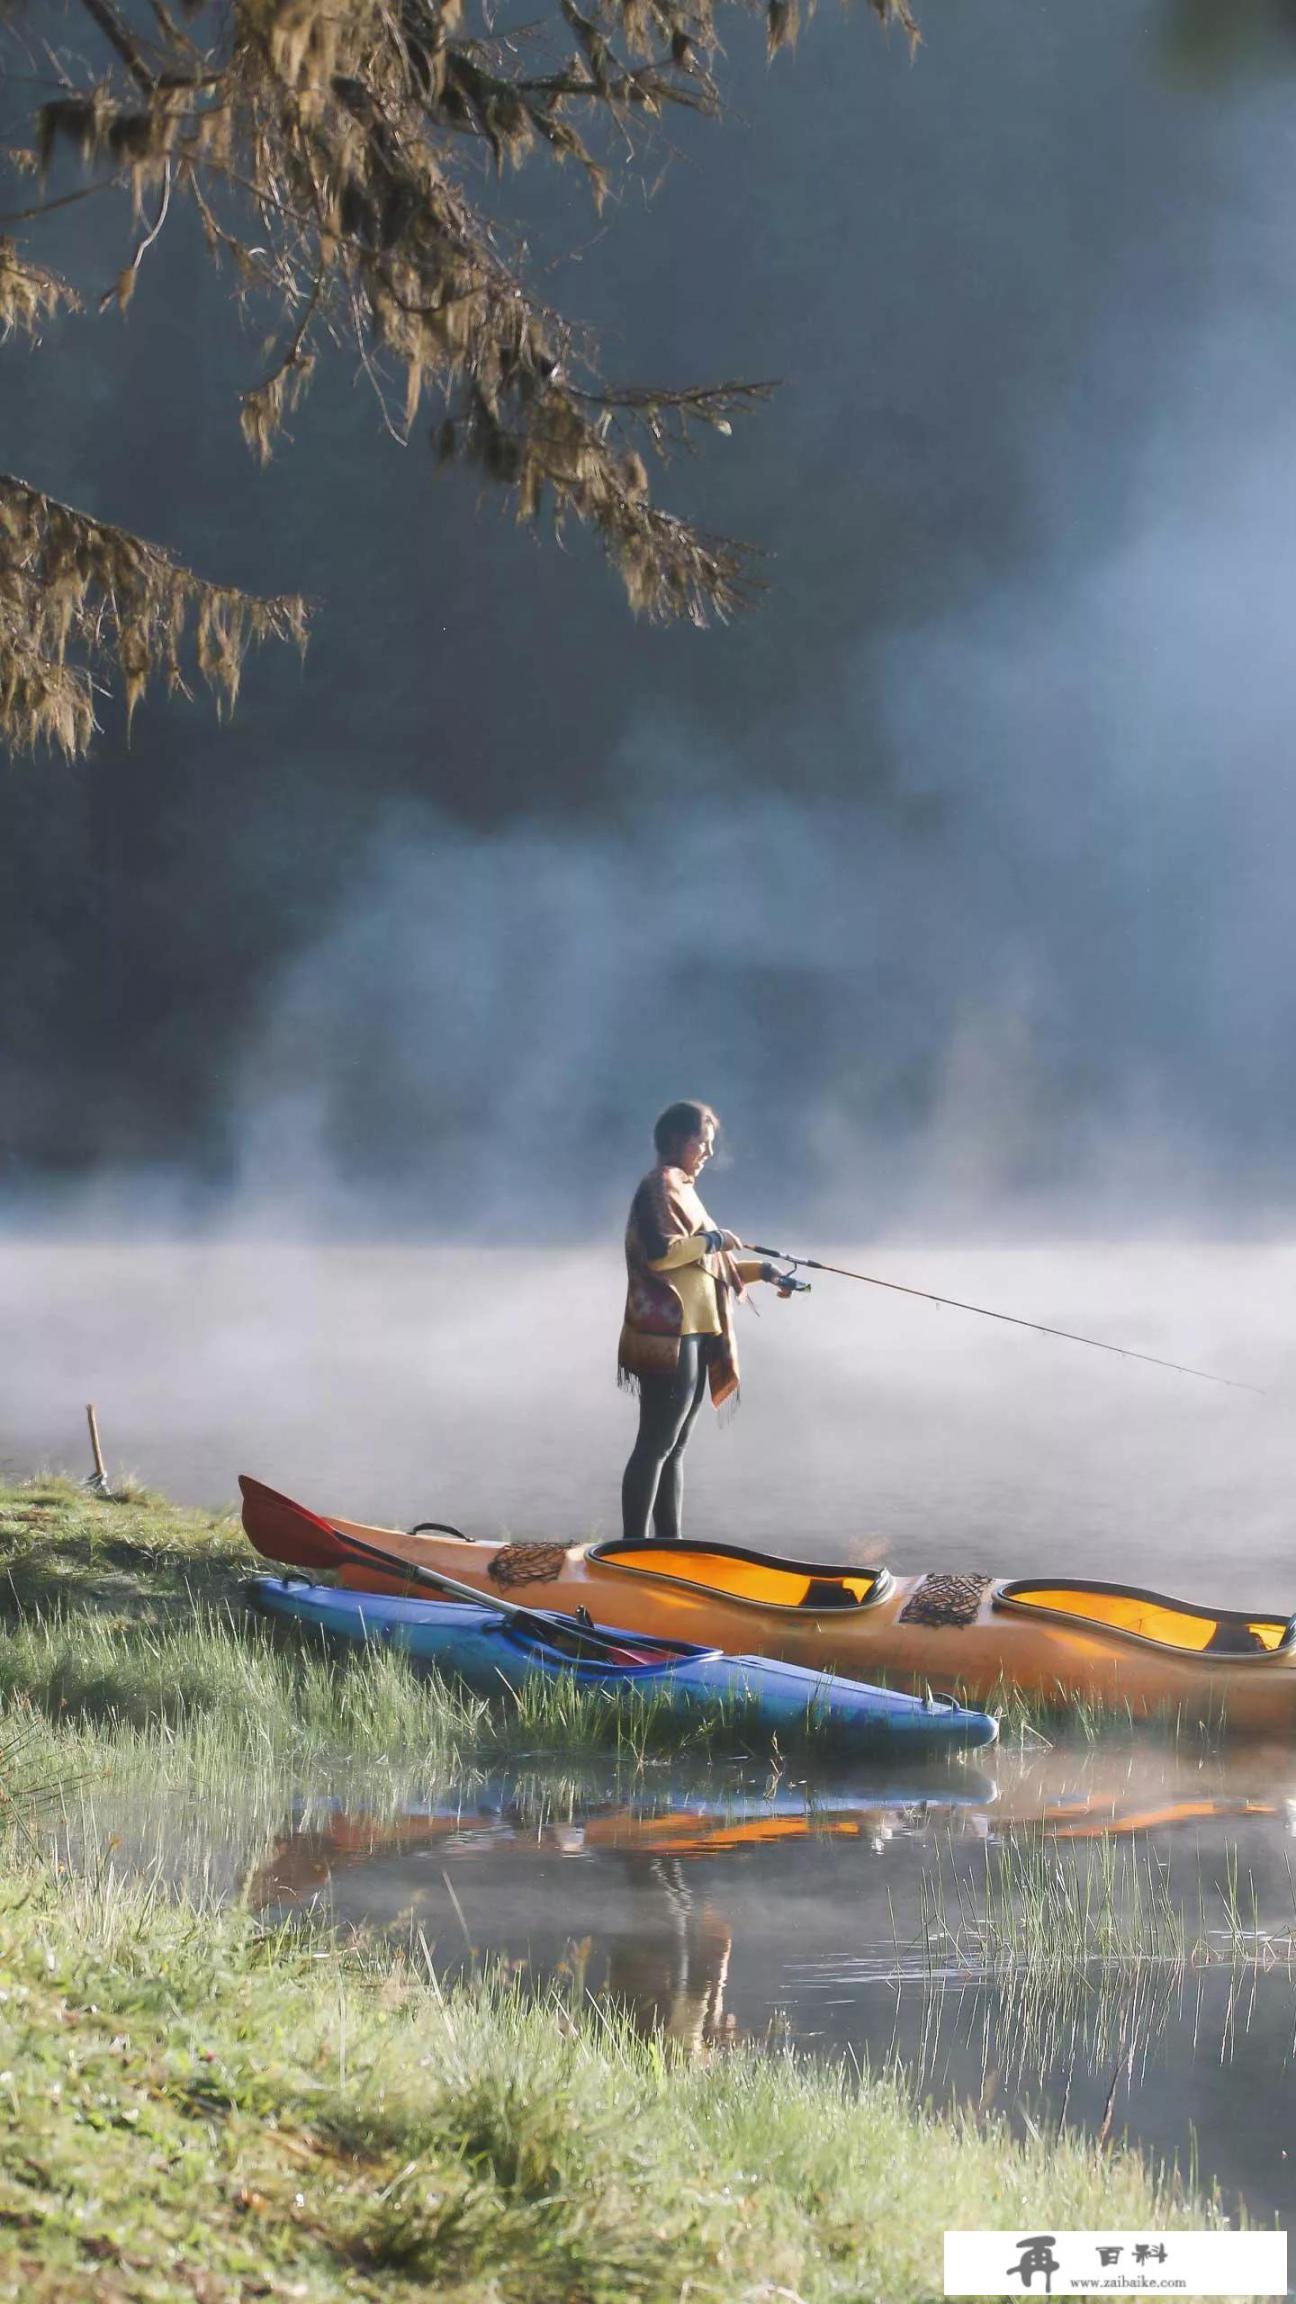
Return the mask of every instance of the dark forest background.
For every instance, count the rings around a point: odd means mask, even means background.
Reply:
[[[246,455],[236,409],[260,357],[181,218],[148,255],[130,312],[61,321],[38,351],[0,350],[0,397],[10,471],[170,547],[209,577],[319,602],[310,654],[263,653],[227,725],[204,702],[147,702],[128,741],[113,706],[88,762],[12,759],[0,767],[0,1183],[17,1216],[59,1200],[169,1221],[259,1203],[301,1223],[570,1225],[638,1168],[653,1111],[682,1092],[717,1101],[751,1193],[790,1173],[825,1220],[1067,1223],[1282,1222],[1293,1201],[1292,602],[1296,587],[1296,47],[1281,0],[1218,11],[1161,0],[930,0],[918,59],[866,17],[827,11],[770,67],[757,24],[729,28],[729,122],[671,127],[642,186],[598,222],[580,187],[523,175],[509,191],[554,297],[597,329],[614,379],[781,378],[776,399],[671,471],[664,500],[764,548],[767,591],[755,615],[709,634],[637,626],[595,551],[519,532],[461,473],[436,474],[425,422],[402,451],[348,369],[321,373],[268,471]],[[94,298],[115,274],[125,222],[68,211],[38,246]]]

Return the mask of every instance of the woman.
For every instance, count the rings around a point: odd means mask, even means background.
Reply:
[[[628,1291],[618,1356],[618,1382],[640,1394],[640,1429],[622,1481],[623,1534],[626,1540],[647,1540],[650,1525],[657,1541],[680,1540],[684,1450],[707,1387],[717,1409],[738,1393],[739,1375],[732,1309],[751,1279],[782,1282],[783,1276],[767,1263],[742,1257],[738,1236],[715,1227],[697,1191],[697,1180],[714,1149],[719,1121],[709,1105],[683,1100],[665,1109],[654,1126],[657,1162],[635,1191],[625,1237]]]

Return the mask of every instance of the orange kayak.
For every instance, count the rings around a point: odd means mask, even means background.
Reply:
[[[978,1703],[1014,1687],[1040,1696],[1126,1707],[1135,1717],[1166,1710],[1188,1722],[1225,1720],[1230,1728],[1288,1737],[1296,1727],[1296,1617],[1205,1608],[1132,1586],[1056,1576],[1006,1580],[964,1571],[898,1576],[883,1567],[809,1563],[726,1544],[505,1544],[471,1541],[455,1534],[396,1531],[336,1518],[328,1525],[483,1592],[539,1608],[587,1611],[594,1621],[634,1632],[775,1657],[850,1677],[955,1692]],[[243,1477],[243,1524],[260,1549],[275,1557],[276,1525],[288,1536],[298,1507],[260,1483]],[[341,1580],[356,1589],[413,1591],[415,1586],[366,1566],[347,1566]]]

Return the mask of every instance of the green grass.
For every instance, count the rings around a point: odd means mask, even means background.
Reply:
[[[69,1611],[83,1606],[117,1620],[155,1616],[161,1608],[186,1602],[190,1595],[214,1604],[234,1598],[253,1560],[234,1507],[210,1513],[187,1509],[139,1489],[111,1501],[96,1498],[70,1479],[44,1478],[19,1486],[0,1485],[0,1610],[47,1612],[60,1602]]]
[[[1141,1742],[1169,1745],[1182,1752],[1215,1754],[1226,1746],[1229,1737],[1226,1707],[1218,1700],[1205,1711],[1198,1705],[1189,1710],[1169,1702],[1136,1716],[1130,1704],[1100,1697],[1078,1697],[1059,1684],[1054,1690],[1024,1690],[1001,1678],[984,1699],[984,1707],[1000,1718],[1000,1742],[1006,1746],[1053,1740],[1081,1747],[1096,1747],[1116,1736],[1137,1735]]]
[[[874,2299],[916,2304],[939,2293],[942,2232],[949,2226],[1161,2227],[1212,2222],[1219,2212],[1121,2149],[1103,2151],[1072,2137],[1016,2138],[1002,2122],[937,2117],[917,2107],[901,2083],[737,2048],[688,2066],[611,2015],[558,1996],[529,2001],[490,1978],[443,1993],[424,1965],[285,1931],[265,1936],[243,1912],[171,1902],[104,1869],[94,1882],[14,1859],[0,1906],[0,2293],[52,2304],[83,2297],[224,2300],[265,2295],[403,2302],[430,2293],[466,2304],[610,2304],[619,2299]]]
[[[442,1754],[491,1732],[488,1706],[460,1696],[437,1680],[415,1674],[401,1657],[379,1648],[360,1648],[353,1657],[334,1658],[318,1640],[282,1635],[252,1615],[198,1605],[171,1620],[114,1621],[83,1609],[21,1619],[0,1632],[0,1696],[24,1701],[52,1719],[89,1729],[193,1728],[205,1720],[220,1728],[228,1751],[299,1752],[373,1750]]]
[[[954,1968],[971,1978],[1003,1978],[1023,1969],[1038,1980],[1100,1964],[1131,1970],[1153,1961],[1179,1971],[1208,1962],[1216,1948],[1204,1922],[1196,1932],[1173,1892],[1168,1871],[1151,1850],[1109,1839],[1096,1839],[1081,1856],[1061,1847],[1044,1829],[983,1847],[981,1869],[962,1872],[938,1862],[921,1881],[917,1948],[923,1965],[932,1970]],[[1225,1941],[1235,1949],[1244,1941],[1237,1927],[1225,1931]]]
[[[983,1846],[978,1864],[958,1866],[949,1847],[937,1844],[917,1886],[916,1910],[892,1919],[892,1943],[844,1967],[903,1993],[919,1992],[922,2012],[914,2079],[935,2078],[949,2050],[949,2016],[966,2002],[973,2015],[969,2039],[980,2039],[983,2100],[1032,2100],[1044,2074],[1102,2073],[1109,2077],[1109,2105],[1166,2032],[1218,2028],[1220,2054],[1264,1978],[1266,2017],[1287,2031],[1296,1976],[1296,1884],[1288,1873],[1287,1896],[1262,1899],[1252,1874],[1242,1879],[1236,1848],[1208,1903],[1197,1866],[1186,1893],[1170,1859],[1149,1845],[1100,1838],[1079,1849],[1058,1844],[1043,1827]]]

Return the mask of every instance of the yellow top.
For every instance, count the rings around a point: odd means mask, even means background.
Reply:
[[[709,1254],[704,1237],[694,1235],[673,1241],[663,1257],[650,1261],[650,1270],[669,1276],[669,1284],[680,1301],[682,1309],[682,1334],[718,1335],[722,1333],[714,1273],[714,1260]],[[744,1283],[760,1278],[763,1267],[761,1260],[736,1258],[737,1269]]]

